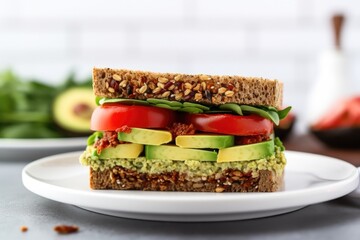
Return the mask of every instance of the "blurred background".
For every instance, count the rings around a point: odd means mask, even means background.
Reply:
[[[91,75],[92,66],[105,67],[126,68],[152,71],[259,76],[281,80],[285,83],[284,104],[293,106],[293,110],[299,119],[295,127],[298,132],[306,132],[306,104],[310,89],[318,73],[318,58],[322,51],[333,48],[334,40],[330,17],[338,13],[344,14],[345,20],[341,43],[345,58],[345,76],[353,92],[360,92],[360,2],[353,0],[344,1],[308,0],[257,0],[249,1],[227,0],[222,1],[210,0],[141,0],[135,1],[113,0],[102,1],[96,0],[68,0],[58,1],[36,0],[2,0],[0,8],[0,70],[11,69],[17,74],[26,78],[35,78],[51,84],[60,84],[72,70],[80,78],[85,78]]]

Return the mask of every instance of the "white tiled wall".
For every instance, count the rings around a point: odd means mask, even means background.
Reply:
[[[135,1],[113,0],[65,0],[59,1],[37,0],[0,0],[0,70],[10,67],[23,76],[41,78],[49,82],[59,83],[70,70],[75,70],[80,77],[90,75],[92,66],[104,66],[159,71],[169,71],[195,73],[252,75],[281,79],[285,84],[285,105],[294,105],[294,111],[302,116],[305,108],[304,104],[308,90],[316,74],[316,58],[321,51],[332,46],[332,36],[330,18],[333,13],[339,12],[347,14],[343,38],[344,49],[348,58],[347,73],[355,91],[360,92],[360,2],[353,0],[344,1],[310,0],[256,0],[250,1],[228,0],[139,0]],[[306,128],[300,117],[299,130]]]

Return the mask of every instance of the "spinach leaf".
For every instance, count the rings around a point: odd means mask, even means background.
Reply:
[[[148,98],[146,101],[150,103],[155,105],[160,104],[165,104],[171,107],[179,107],[179,108],[183,106],[184,105],[180,102],[174,101],[170,101],[163,99],[152,98]]]
[[[149,105],[149,103],[147,101],[134,99],[130,99],[114,98],[115,99],[107,98],[96,98],[98,105],[102,105],[106,103],[118,103],[132,105]]]
[[[184,102],[183,105],[185,107],[191,107],[198,108],[202,110],[206,111],[210,110],[210,108],[206,106],[200,104],[188,102]]]
[[[233,103],[228,103],[226,104],[221,105],[220,104],[219,109],[224,110],[228,110],[232,112],[237,113],[239,115],[243,115],[241,107],[237,104]]]
[[[268,119],[274,122],[274,124],[278,125],[280,120],[279,121],[279,117],[277,113],[277,112],[270,110],[267,111],[263,109],[257,108],[252,106],[244,105],[240,105],[241,108],[243,112],[246,112],[256,114],[263,117]]]
[[[280,120],[285,118],[288,114],[292,108],[291,106],[288,107],[282,110],[278,111],[278,113]]]
[[[37,79],[23,79],[10,70],[6,70],[1,72],[0,73],[0,137],[13,138],[49,138],[66,136],[65,132],[56,127],[56,124],[53,118],[52,105],[55,98],[58,94],[70,87],[82,85],[91,87],[91,82],[88,77],[85,82],[80,83],[76,81],[75,76],[72,72],[63,84],[57,86],[46,84]]]

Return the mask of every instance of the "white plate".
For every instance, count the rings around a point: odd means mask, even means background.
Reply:
[[[42,157],[48,156],[56,154],[85,149],[86,145],[87,138],[81,137],[73,138],[33,139],[0,139],[0,160],[13,161],[13,160],[26,161],[30,161],[38,159]]]
[[[349,197],[353,198],[360,199],[360,184],[353,192],[348,195]],[[358,169],[360,174],[360,167]]]
[[[359,182],[359,172],[354,166],[346,162],[332,158],[313,154],[287,151],[288,166],[286,166],[285,187],[283,191],[271,193],[202,193],[168,192],[123,191],[109,190],[90,190],[89,185],[89,170],[78,163],[79,152],[57,155],[41,159],[27,165],[23,170],[22,174],[23,184],[31,191],[41,196],[57,201],[78,206],[88,210],[109,215],[129,218],[166,221],[219,221],[247,219],[270,216],[293,211],[309,205],[337,198],[347,194],[354,190]]]

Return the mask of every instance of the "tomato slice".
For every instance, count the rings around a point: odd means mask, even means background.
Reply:
[[[273,123],[269,120],[264,118],[257,115],[240,116],[236,115],[228,114],[187,114],[185,117],[185,121],[194,125],[195,129],[201,131],[206,132],[226,134],[242,136],[247,136],[269,134],[273,132]]]
[[[338,128],[345,127],[355,127],[360,126],[360,97],[352,97],[354,98],[344,99],[338,102],[337,106],[330,109],[330,111],[325,114],[320,120],[313,125],[313,129],[322,130]]]
[[[97,107],[94,111],[91,118],[91,129],[97,131],[114,131],[119,128],[126,125],[130,127],[149,128],[165,128],[173,123],[175,118],[175,114],[174,111],[168,109],[155,107],[134,105],[109,104],[105,104]]]

